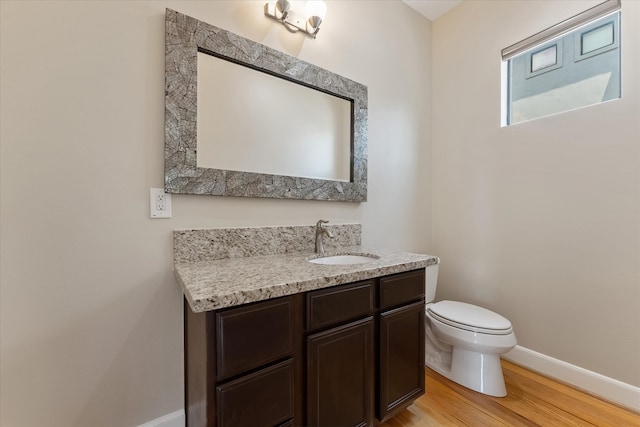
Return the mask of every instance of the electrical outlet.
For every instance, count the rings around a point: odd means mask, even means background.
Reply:
[[[164,192],[160,193],[161,192],[157,192],[155,200],[156,204],[156,210],[159,211],[165,211],[166,207],[166,196]]]
[[[164,189],[160,188],[150,188],[150,218],[171,218],[172,215],[171,210],[171,194],[165,193]]]

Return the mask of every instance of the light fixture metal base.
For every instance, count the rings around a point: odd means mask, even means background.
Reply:
[[[322,21],[319,17],[312,17],[307,19],[302,15],[290,9],[287,12],[282,18],[278,17],[276,13],[275,4],[266,3],[264,7],[264,15],[282,24],[291,32],[302,32],[308,36],[315,39],[317,34],[319,31],[319,26]],[[314,26],[312,23],[318,23]]]

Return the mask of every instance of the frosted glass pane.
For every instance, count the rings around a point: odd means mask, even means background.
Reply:
[[[582,48],[581,53],[583,55],[609,45],[613,44],[614,40],[613,29],[613,22],[603,26],[582,34]]]
[[[554,45],[541,51],[532,54],[531,59],[531,72],[535,72],[556,64],[557,62],[557,47],[558,46]]]

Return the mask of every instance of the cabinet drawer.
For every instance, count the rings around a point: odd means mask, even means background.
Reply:
[[[394,307],[411,302],[424,299],[425,293],[425,269],[417,270],[385,277],[380,279],[380,308],[383,309]]]
[[[371,280],[347,285],[337,286],[307,293],[307,329],[311,331],[321,328],[372,315],[374,308],[374,282]]]
[[[292,352],[293,346],[293,301],[291,297],[286,297],[226,310],[216,313],[217,376],[219,381],[289,356]]]
[[[219,427],[272,427],[281,425],[293,417],[294,407],[294,368],[292,360],[288,360],[243,377],[216,388],[218,407],[217,422]]]

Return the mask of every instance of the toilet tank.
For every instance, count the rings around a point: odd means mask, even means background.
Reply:
[[[426,303],[434,302],[436,292],[439,264],[440,263],[432,265],[426,267],[425,284],[425,291]]]

